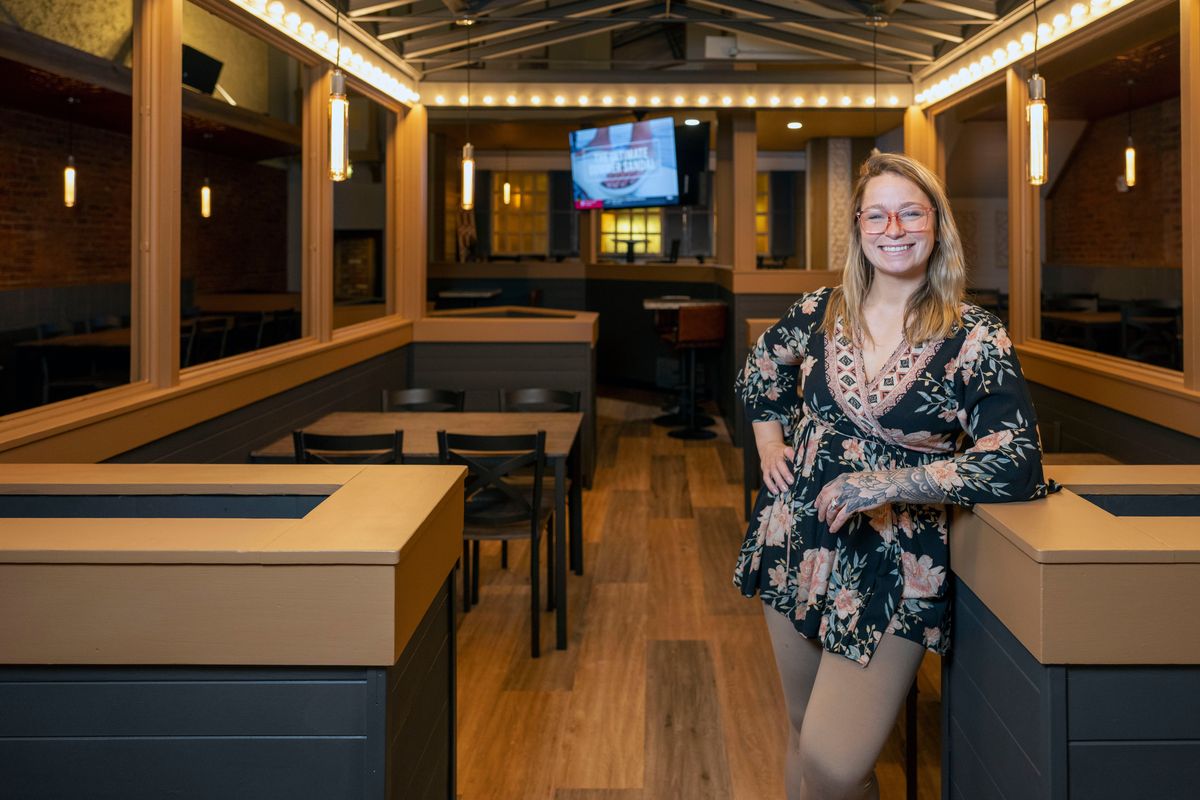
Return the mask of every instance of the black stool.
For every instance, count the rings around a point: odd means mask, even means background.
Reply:
[[[696,408],[696,368],[697,350],[718,350],[725,344],[726,322],[726,306],[723,302],[698,305],[685,305],[680,307],[672,344],[679,352],[686,352],[686,388],[679,411],[687,427],[671,431],[669,435],[675,438],[696,440],[714,438],[716,433],[703,427]],[[710,417],[707,424],[713,424]]]

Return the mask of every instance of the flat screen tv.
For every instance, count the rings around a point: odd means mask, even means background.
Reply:
[[[570,136],[570,147],[575,209],[643,207],[673,205],[679,203],[679,188],[676,157],[674,120],[669,117],[665,117],[573,132]]]

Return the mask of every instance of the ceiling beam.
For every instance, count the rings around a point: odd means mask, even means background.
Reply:
[[[634,26],[638,22],[620,22],[598,27],[590,24],[575,24],[558,26],[549,31],[514,42],[493,45],[482,48],[471,57],[475,61],[485,61],[514,55],[534,49],[538,49],[613,30],[617,30]],[[465,58],[453,58],[424,70],[424,77],[433,73],[466,66],[467,62]]]
[[[914,3],[919,3],[985,21],[994,21],[998,19],[994,0],[913,0]]]
[[[368,15],[375,14],[395,8],[404,7],[420,1],[418,0],[349,0],[348,16],[356,19]]]
[[[754,0],[689,0],[689,4],[706,6],[738,14],[745,18],[774,23],[802,33],[840,42],[872,52],[872,31],[867,28],[860,28],[844,23],[821,23],[816,25],[797,22],[779,22],[777,17],[787,17],[779,7]],[[932,43],[926,43],[889,35],[880,35],[877,41],[878,49],[930,63],[934,56]]]

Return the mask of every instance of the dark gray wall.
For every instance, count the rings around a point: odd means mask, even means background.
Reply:
[[[397,663],[391,667],[0,667],[0,795],[25,800],[84,798],[91,800],[212,800],[294,800],[298,798],[361,798],[365,800],[452,800],[455,796],[454,610],[448,578]]]
[[[1146,421],[1039,384],[1031,384],[1030,388],[1037,412],[1040,431],[1047,451],[1104,453],[1124,463],[1137,464],[1200,463],[1200,439]]]
[[[409,353],[407,348],[400,348],[191,427],[115,457],[110,461],[120,463],[245,463],[251,451],[277,440],[333,411],[375,411],[379,409],[380,392],[384,388],[403,388],[407,386]]]

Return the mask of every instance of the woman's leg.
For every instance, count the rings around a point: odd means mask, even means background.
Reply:
[[[816,641],[802,637],[788,618],[764,602],[763,607],[786,702],[789,722],[789,732],[786,765],[786,784],[788,800],[799,800],[801,789],[800,731],[821,660],[822,649]]]
[[[866,669],[840,655],[823,652],[801,729],[800,752],[802,756],[803,800],[875,800],[880,796],[873,769],[923,657],[924,648],[915,642],[885,633]]]

